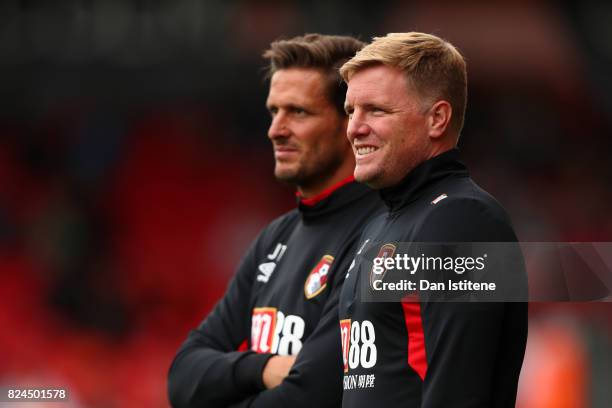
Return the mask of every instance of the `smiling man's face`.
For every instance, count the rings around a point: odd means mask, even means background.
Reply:
[[[397,68],[381,64],[364,68],[353,74],[349,81],[345,107],[349,117],[347,135],[356,158],[355,179],[374,188],[383,188],[397,184],[416,166],[429,158],[432,148],[427,131],[428,116],[421,100],[408,81],[404,72]]]

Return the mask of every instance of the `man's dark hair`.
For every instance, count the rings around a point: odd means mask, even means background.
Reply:
[[[263,53],[263,57],[270,61],[267,70],[267,78],[271,78],[276,71],[295,67],[319,69],[328,78],[327,85],[329,99],[341,115],[345,115],[344,105],[347,87],[339,74],[339,68],[359,51],[366,44],[352,37],[316,34],[305,34],[305,35],[283,40],[278,40],[271,43],[270,48]]]

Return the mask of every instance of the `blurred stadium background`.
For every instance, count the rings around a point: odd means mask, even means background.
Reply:
[[[0,386],[56,385],[70,388],[73,407],[167,407],[165,378],[172,356],[189,329],[196,325],[221,295],[243,250],[261,227],[294,204],[292,189],[277,184],[272,177],[273,158],[266,136],[268,116],[264,107],[267,85],[262,78],[260,54],[273,39],[311,32],[358,35],[363,40],[392,31],[427,31],[444,37],[463,49],[469,63],[469,104],[461,148],[476,181],[494,194],[508,208],[522,241],[612,241],[612,164],[612,3],[487,2],[303,1],[20,1],[2,0],[0,10]],[[519,407],[609,407],[612,400],[612,303],[592,304],[531,304],[529,345],[520,385]]]

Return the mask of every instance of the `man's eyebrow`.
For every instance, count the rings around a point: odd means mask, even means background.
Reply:
[[[367,103],[363,104],[363,108],[366,110],[379,109],[383,106],[381,104],[377,103],[373,102],[375,103]]]
[[[365,103],[360,105],[360,106],[363,110],[368,111],[375,109],[380,109],[385,107],[381,104],[377,103]],[[348,110],[353,108],[353,104],[346,102],[344,106],[345,111],[349,111]]]
[[[305,105],[298,103],[291,103],[286,105],[286,108],[291,109],[301,109],[306,110],[306,109]]]

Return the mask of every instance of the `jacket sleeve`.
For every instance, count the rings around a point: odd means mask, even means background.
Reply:
[[[342,394],[342,379],[343,373],[340,334],[338,323],[338,304],[343,282],[354,248],[350,246],[349,250],[341,257],[342,261],[338,264],[334,277],[332,291],[325,304],[321,318],[318,325],[303,345],[289,374],[280,385],[272,389],[263,391],[248,398],[231,407],[233,408],[273,408],[290,407],[294,408],[303,407],[336,407],[341,406]]]
[[[499,406],[496,402],[508,396],[489,395],[495,387],[494,381],[499,381],[501,371],[510,378],[517,377],[522,364],[522,353],[517,353],[515,358],[510,361],[499,361],[507,350],[498,350],[502,337],[513,336],[517,351],[524,350],[527,330],[527,308],[525,303],[463,302],[422,302],[420,306],[427,364],[423,387],[422,407],[486,407]],[[432,215],[423,226],[417,239],[422,242],[516,242],[516,236],[508,220],[497,213],[491,214],[488,207],[472,200],[462,200],[455,202],[450,202]],[[506,332],[509,325],[514,327],[512,333]],[[522,271],[515,271],[520,275]]]
[[[223,407],[245,398],[249,395],[265,388],[262,381],[262,370],[271,354],[259,354],[249,351],[236,351],[241,343],[248,339],[249,333],[250,312],[249,307],[253,282],[256,271],[256,250],[258,239],[251,247],[242,260],[224,296],[198,328],[190,332],[189,336],[179,349],[170,368],[168,378],[168,389],[169,399],[173,407]]]

